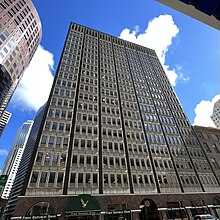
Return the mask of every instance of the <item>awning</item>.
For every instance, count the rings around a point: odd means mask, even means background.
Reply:
[[[101,210],[99,202],[97,201],[95,197],[90,196],[92,195],[85,194],[84,194],[74,197],[69,201],[65,214],[66,217],[70,216],[74,216],[91,215],[95,215],[100,214]]]

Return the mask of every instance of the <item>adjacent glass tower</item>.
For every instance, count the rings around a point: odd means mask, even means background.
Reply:
[[[35,8],[31,0],[3,0],[0,4],[0,118],[4,111],[20,80],[25,70],[29,64],[40,42],[42,33],[41,24],[39,17]]]
[[[6,184],[1,196],[4,199],[8,199],[11,189],[13,185],[18,168],[23,155],[24,150],[26,146],[33,123],[33,121],[32,120],[28,120],[21,126],[17,132],[16,136],[15,138],[10,152],[3,167],[2,173],[3,175],[7,175],[8,177]]]
[[[218,191],[219,185],[201,149],[200,145],[164,71],[154,51],[150,49],[128,42],[94,30],[72,23],[67,38],[48,104],[47,114],[41,134],[35,159],[31,169],[30,179],[27,186],[26,195],[53,194],[53,195],[86,193],[93,194],[126,194],[133,193],[138,194],[164,192],[179,192]]]
[[[4,130],[10,119],[11,115],[11,113],[6,111],[4,111],[4,112],[0,118],[0,138]]]

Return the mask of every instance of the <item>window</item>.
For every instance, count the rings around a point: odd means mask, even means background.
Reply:
[[[50,136],[49,141],[49,145],[53,145],[54,143],[54,136]]]
[[[71,183],[75,183],[76,181],[76,173],[71,173],[70,182]]]
[[[54,183],[55,177],[56,172],[55,174],[55,172],[51,172],[49,178],[49,183]]]
[[[86,164],[89,164],[90,166],[91,162],[91,156],[87,156],[86,159]]]
[[[59,118],[60,112],[60,110],[56,109],[55,113],[55,117],[58,118]]]
[[[147,175],[144,175],[144,178],[145,184],[149,184],[148,177]]]
[[[61,139],[61,137],[57,137],[56,142],[56,146],[60,146],[61,144],[62,137]]]
[[[48,164],[47,165],[50,163],[51,157],[51,153],[47,152],[45,156],[44,163],[44,164]]]
[[[82,155],[80,155],[80,159],[79,163],[82,164],[84,164],[84,156]]]
[[[1,34],[0,37],[0,39],[4,42],[6,38],[5,38],[3,34]]]
[[[79,145],[79,139],[75,139],[74,142],[74,147],[78,147]]]
[[[52,165],[55,166],[57,166],[59,158],[59,154],[58,153],[54,153],[52,161]]]
[[[65,148],[68,144],[68,138],[64,138],[63,142],[63,146],[65,146]]]
[[[57,122],[53,122],[52,129],[52,131],[56,131],[57,127]]]
[[[97,165],[97,156],[93,156],[93,165]]]
[[[59,172],[58,174],[57,183],[60,184],[63,182],[63,173]]]
[[[42,172],[41,175],[40,179],[40,183],[45,183],[46,181],[47,176],[47,172]]]
[[[137,179],[136,175],[133,175],[133,183],[136,184],[137,184]]]
[[[85,140],[83,139],[81,139],[81,148],[85,148]]]
[[[207,143],[203,143],[204,149],[205,147],[206,152],[211,153],[211,151]]]
[[[115,175],[117,176],[117,183],[120,184],[122,183],[121,179],[121,175],[119,174]]]
[[[212,146],[215,152],[216,153],[220,153],[219,149],[218,148],[214,143]]]
[[[86,173],[86,181],[85,179],[86,184],[92,183],[91,182],[90,173]]]
[[[47,140],[48,137],[44,135],[43,135],[41,140],[41,144],[46,144]]]
[[[42,161],[43,156],[43,152],[38,152],[36,160],[36,163],[41,163]]]
[[[48,116],[51,117],[53,117],[54,111],[54,109],[50,109],[49,112]]]
[[[61,165],[65,165],[66,159],[66,154],[62,154],[60,159],[60,163]]]
[[[211,158],[211,160],[212,164],[215,169],[219,169],[219,166],[217,162],[214,158]]]
[[[72,162],[74,164],[78,163],[77,162],[77,155],[73,155]]]
[[[70,124],[66,124],[66,128],[65,129],[66,131],[70,131]]]
[[[66,111],[62,110],[61,117],[64,118],[66,117]]]
[[[93,148],[96,149],[97,149],[98,142],[97,141],[93,141]]]
[[[127,175],[125,174],[123,174],[123,180],[124,184],[128,184],[128,182]]]
[[[79,173],[78,176],[78,183],[81,183],[82,185],[83,181],[83,173]]]
[[[35,172],[35,170],[32,174],[31,181],[31,183],[36,183],[38,178],[39,172]]]
[[[108,174],[104,174],[104,183],[107,183],[105,184],[109,183],[108,178]]]
[[[115,175],[114,174],[110,174],[110,178],[111,184],[115,184]]]
[[[92,142],[91,140],[87,140],[87,148],[91,148]]]
[[[93,183],[96,184],[97,184],[97,179],[98,177],[96,173],[93,173]]]
[[[45,128],[45,130],[49,130],[50,128],[51,122],[50,121],[46,121]]]

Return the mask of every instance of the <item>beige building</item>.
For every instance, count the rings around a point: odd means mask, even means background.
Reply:
[[[188,120],[154,50],[112,36],[71,22],[53,85],[46,107],[44,116],[32,155],[24,152],[24,159],[31,158],[26,177],[19,195],[14,217],[39,218],[39,212],[46,218],[75,220],[80,219],[138,219],[142,220],[177,219],[192,219],[195,214],[208,212],[218,217],[216,197],[220,194],[219,183],[205,154]],[[17,189],[15,188],[9,202],[13,208]],[[22,165],[17,175],[20,176],[23,171]]]
[[[215,173],[216,179],[217,177],[220,183],[220,129],[216,128],[208,127],[197,126],[193,126],[194,129],[203,149],[203,151],[207,158],[211,166],[213,171]]]

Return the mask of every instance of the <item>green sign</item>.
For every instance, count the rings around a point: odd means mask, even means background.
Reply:
[[[8,175],[0,175],[0,188],[4,188],[8,178]]]
[[[96,198],[91,196],[92,195],[85,194],[83,194],[72,198],[69,203],[65,214],[66,218],[68,216],[77,216],[90,215],[94,215],[100,213],[101,211],[100,205]]]

